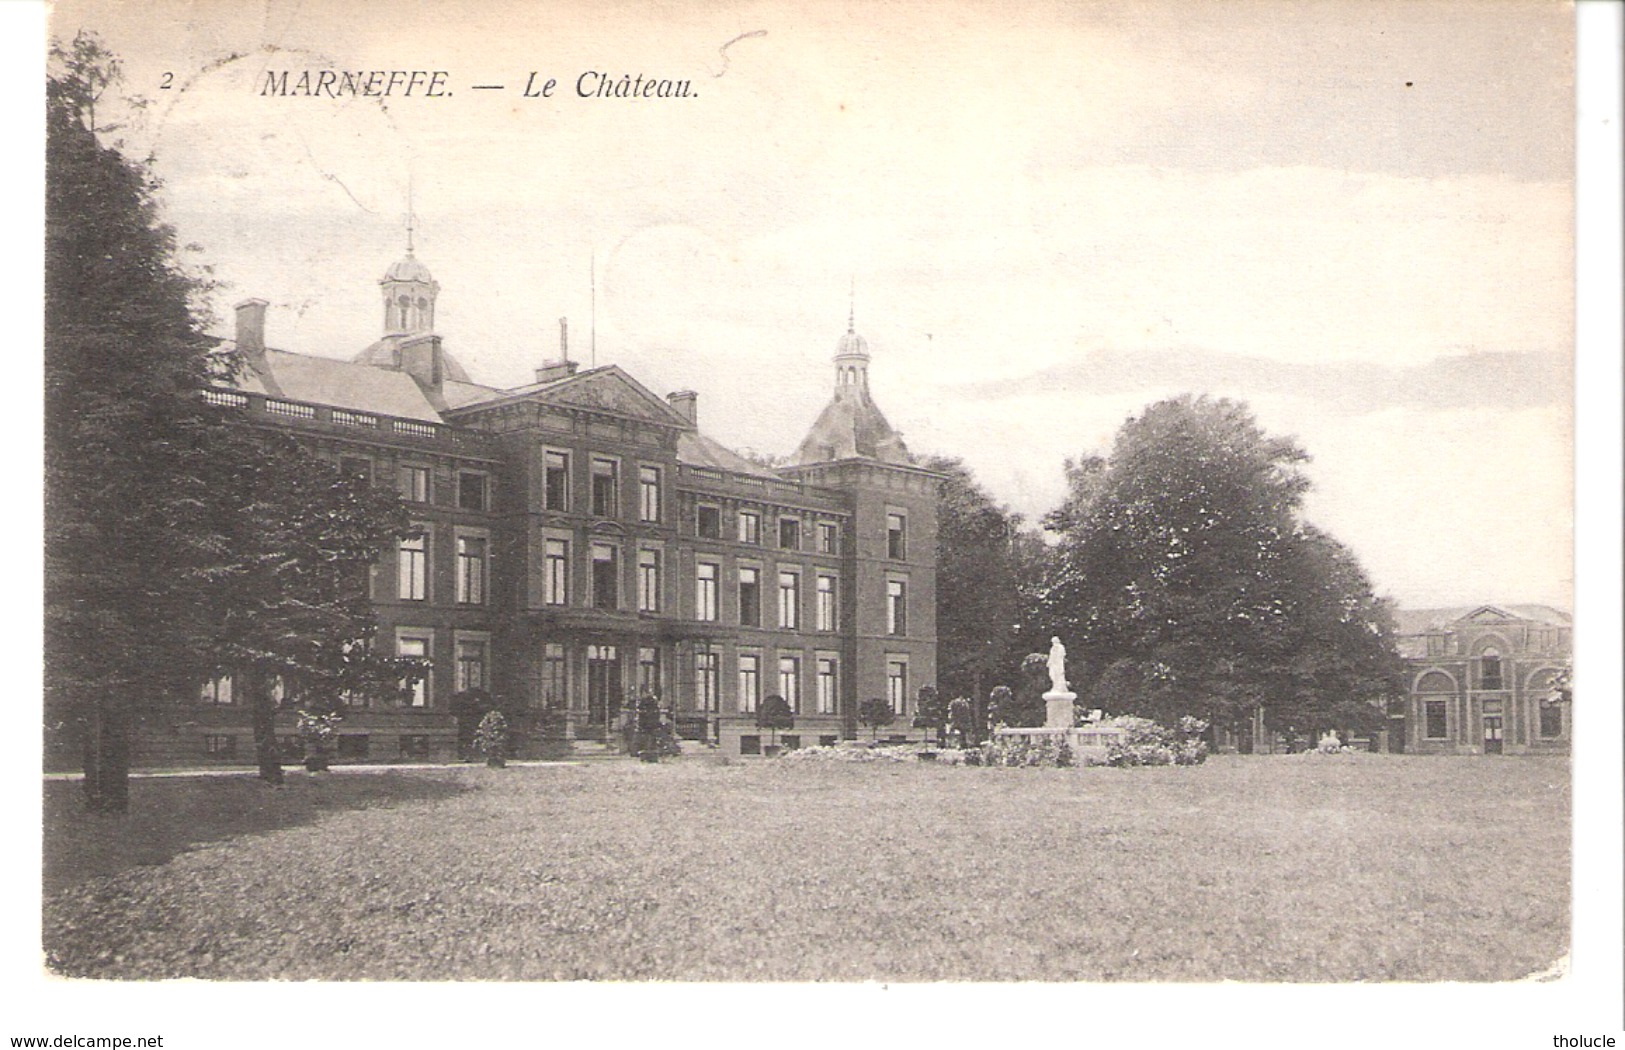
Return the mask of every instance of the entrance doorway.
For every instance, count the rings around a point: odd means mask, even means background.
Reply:
[[[1503,754],[1503,716],[1484,716],[1484,754]]]
[[[622,693],[621,669],[617,646],[610,645],[588,645],[587,650],[587,681],[588,721],[595,729],[606,730],[612,728],[619,716]]]

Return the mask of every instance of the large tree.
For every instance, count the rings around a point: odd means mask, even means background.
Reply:
[[[197,395],[214,367],[193,310],[203,285],[176,265],[174,233],[158,220],[151,177],[97,138],[96,104],[117,75],[117,65],[93,38],[81,35],[69,50],[55,50],[47,91],[47,168],[45,306],[45,679],[48,731],[68,734],[83,746],[87,803],[96,810],[125,809],[130,725],[148,703],[178,688],[193,675],[188,640],[198,618],[190,596],[198,567],[210,556],[197,524],[206,495],[202,448],[213,422]]]
[[[1170,720],[1186,714],[1237,727],[1260,708],[1274,725],[1293,720],[1352,723],[1358,707],[1392,688],[1396,662],[1387,610],[1348,551],[1301,519],[1306,454],[1294,441],[1264,434],[1243,404],[1186,396],[1154,404],[1122,427],[1107,461],[1070,465],[1072,500],[1049,521],[1062,530],[1036,615],[1087,661],[1078,680],[1093,706]]]
[[[920,465],[944,474],[939,507],[937,574],[938,683],[945,696],[980,697],[999,680],[1006,669],[1019,609],[1017,564],[1014,546],[1021,518],[993,500],[959,459],[929,456]]]
[[[92,37],[82,34],[69,49],[57,49],[48,85],[45,346],[45,653],[48,732],[67,734],[82,745],[87,804],[96,811],[125,809],[132,725],[161,701],[187,696],[216,674],[237,676],[253,702],[262,776],[281,779],[275,749],[273,681],[313,710],[331,711],[343,696],[387,697],[423,668],[374,651],[367,575],[379,552],[409,526],[398,500],[385,490],[371,490],[285,435],[252,429],[243,419],[205,402],[202,391],[246,366],[202,333],[204,284],[177,265],[174,233],[158,219],[154,183],[147,172],[98,139],[97,102],[118,79],[116,62]]]
[[[310,451],[290,435],[238,426],[218,432],[211,453],[226,469],[215,473],[209,497],[207,531],[215,556],[206,566],[198,597],[208,615],[195,643],[212,673],[232,675],[251,706],[260,777],[277,783],[283,779],[274,723],[279,704],[294,704],[314,714],[337,713],[346,702],[390,702],[427,671],[421,661],[395,657],[374,645],[376,620],[371,601],[371,572],[382,551],[412,530],[407,510],[392,490],[372,487]]]

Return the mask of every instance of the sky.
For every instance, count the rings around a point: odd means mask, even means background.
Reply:
[[[156,163],[167,218],[218,282],[215,330],[226,335],[233,302],[266,298],[270,346],[347,358],[382,334],[378,277],[404,250],[409,196],[417,255],[439,280],[438,331],[476,381],[515,386],[558,351],[563,316],[577,361],[621,365],[656,392],[697,389],[702,429],[735,448],[791,452],[831,392],[833,351],[851,310],[870,347],[873,394],[914,451],[962,457],[993,496],[1032,521],[1062,498],[1064,459],[1108,450],[1117,427],[1157,399],[1190,391],[1245,400],[1269,433],[1295,436],[1312,457],[1305,514],[1355,550],[1379,591],[1409,608],[1518,601],[1572,606],[1573,20],[1566,5],[1546,2],[844,5],[485,4],[456,10],[433,4],[65,1],[53,10],[54,36],[92,27],[124,61],[124,91],[151,101],[113,136]],[[267,70],[446,70],[449,98],[331,99],[262,95]],[[576,78],[585,71],[689,81],[689,99],[577,98]],[[530,73],[559,81],[551,98],[523,97]]]

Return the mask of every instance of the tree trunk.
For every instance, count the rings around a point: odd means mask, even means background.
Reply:
[[[126,714],[120,702],[103,698],[93,703],[86,722],[83,756],[85,802],[91,812],[123,813],[128,809],[128,779],[130,759],[129,725]]]
[[[250,687],[252,710],[253,730],[259,778],[274,785],[283,785],[284,778],[275,726],[276,704],[271,687],[271,678],[257,671],[247,676]]]

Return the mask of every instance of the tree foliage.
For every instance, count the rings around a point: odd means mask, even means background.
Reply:
[[[315,710],[333,710],[342,696],[398,694],[400,677],[422,669],[373,652],[367,572],[380,550],[407,527],[395,496],[370,490],[288,437],[255,430],[204,402],[201,391],[246,366],[203,334],[201,307],[209,285],[178,266],[174,232],[160,221],[151,175],[97,139],[96,104],[118,77],[117,63],[93,38],[82,34],[69,49],[56,48],[47,88],[47,162],[45,344],[45,651],[47,725],[83,744],[87,801],[93,809],[123,810],[132,726],[159,701],[194,695],[200,683],[220,674],[241,675],[254,705],[262,775],[280,778],[274,735],[273,678]]]
[[[1260,707],[1274,725],[1352,725],[1366,718],[1372,703],[1396,687],[1399,665],[1388,606],[1376,598],[1356,559],[1335,540],[1301,520],[1301,501],[1310,483],[1300,468],[1308,457],[1294,441],[1264,434],[1243,404],[1186,396],[1157,403],[1123,425],[1108,459],[1069,463],[1069,501],[1047,521],[1061,533],[1036,603],[1035,618],[1089,658],[1076,675],[1093,707],[1174,721],[1185,714],[1235,726]]]
[[[939,507],[937,561],[938,681],[947,694],[981,695],[985,683],[995,681],[1004,670],[1019,613],[1019,583],[1013,542],[1022,522],[1019,516],[993,501],[959,459],[928,456],[920,465],[945,474]]]
[[[47,87],[47,168],[45,302],[45,685],[48,726],[80,740],[85,750],[87,803],[94,809],[123,810],[130,726],[152,701],[185,685],[197,668],[188,643],[200,619],[193,599],[200,569],[212,555],[199,521],[207,498],[207,445],[219,422],[196,396],[215,368],[192,309],[205,286],[176,265],[174,232],[160,221],[151,177],[96,138],[94,107],[118,71],[92,37],[81,36],[70,50],[57,49]]]

